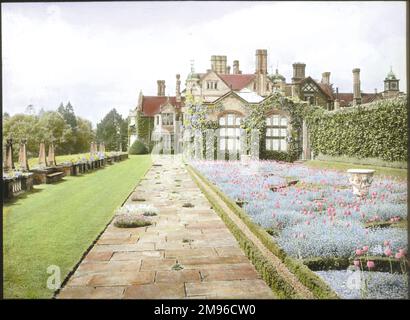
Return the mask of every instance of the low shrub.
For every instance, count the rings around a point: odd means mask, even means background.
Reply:
[[[144,154],[148,154],[148,150],[147,148],[141,141],[137,140],[131,145],[131,146],[129,149],[129,154],[136,155]]]
[[[119,228],[135,228],[148,226],[152,224],[151,222],[146,219],[142,216],[130,214],[121,214],[123,215],[119,215],[115,218],[114,225],[115,226]]]

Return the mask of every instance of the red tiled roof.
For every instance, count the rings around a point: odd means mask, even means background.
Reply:
[[[343,107],[345,107],[349,105],[349,103],[352,103],[353,99],[353,93],[339,93],[338,96],[340,102],[340,106]],[[362,104],[369,103],[374,101],[383,96],[379,93],[361,93],[362,100]]]
[[[232,88],[232,90],[240,90],[247,86],[255,77],[255,75],[253,74],[218,74],[218,75],[228,86]]]
[[[166,103],[168,98],[167,96],[143,96],[142,103],[142,111],[145,116],[153,116],[158,113],[159,113],[160,109],[160,106]],[[176,101],[176,97],[175,96],[171,97],[170,95],[169,100],[169,101],[172,105],[177,107],[178,108],[181,106],[181,102],[177,103]],[[185,99],[182,96],[181,100]]]

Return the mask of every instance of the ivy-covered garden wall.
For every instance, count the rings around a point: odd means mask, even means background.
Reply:
[[[344,156],[360,158],[378,158],[387,161],[407,161],[408,157],[407,153],[408,133],[407,113],[408,111],[407,96],[392,99],[379,101],[363,106],[333,111],[326,111],[319,107],[314,107],[307,117],[310,135],[311,147],[315,156],[322,154],[332,156]]]

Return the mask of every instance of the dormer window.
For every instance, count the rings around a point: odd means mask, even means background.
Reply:
[[[207,89],[212,90],[217,90],[217,85],[218,81],[207,81]]]
[[[164,113],[162,114],[161,115],[162,121],[162,125],[173,125],[174,121],[173,122],[174,117],[173,113]]]

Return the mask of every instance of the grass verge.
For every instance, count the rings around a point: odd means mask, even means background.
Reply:
[[[370,165],[357,164],[345,162],[328,161],[314,160],[309,160],[304,163],[307,167],[322,169],[332,169],[341,171],[345,171],[349,169],[356,168],[360,169],[362,168],[371,169],[375,169],[375,176],[382,176],[399,179],[400,180],[407,180],[407,169],[392,168]]]
[[[149,155],[132,156],[128,159],[95,171],[92,175],[72,176],[66,177],[63,182],[36,186],[34,191],[10,203],[3,206],[3,256],[4,298],[52,298],[54,291],[47,288],[46,284],[48,276],[47,267],[54,264],[61,269],[61,282],[81,258],[90,245],[113,217],[115,208],[121,205],[124,200],[130,193],[139,180],[151,166],[151,159]]]

